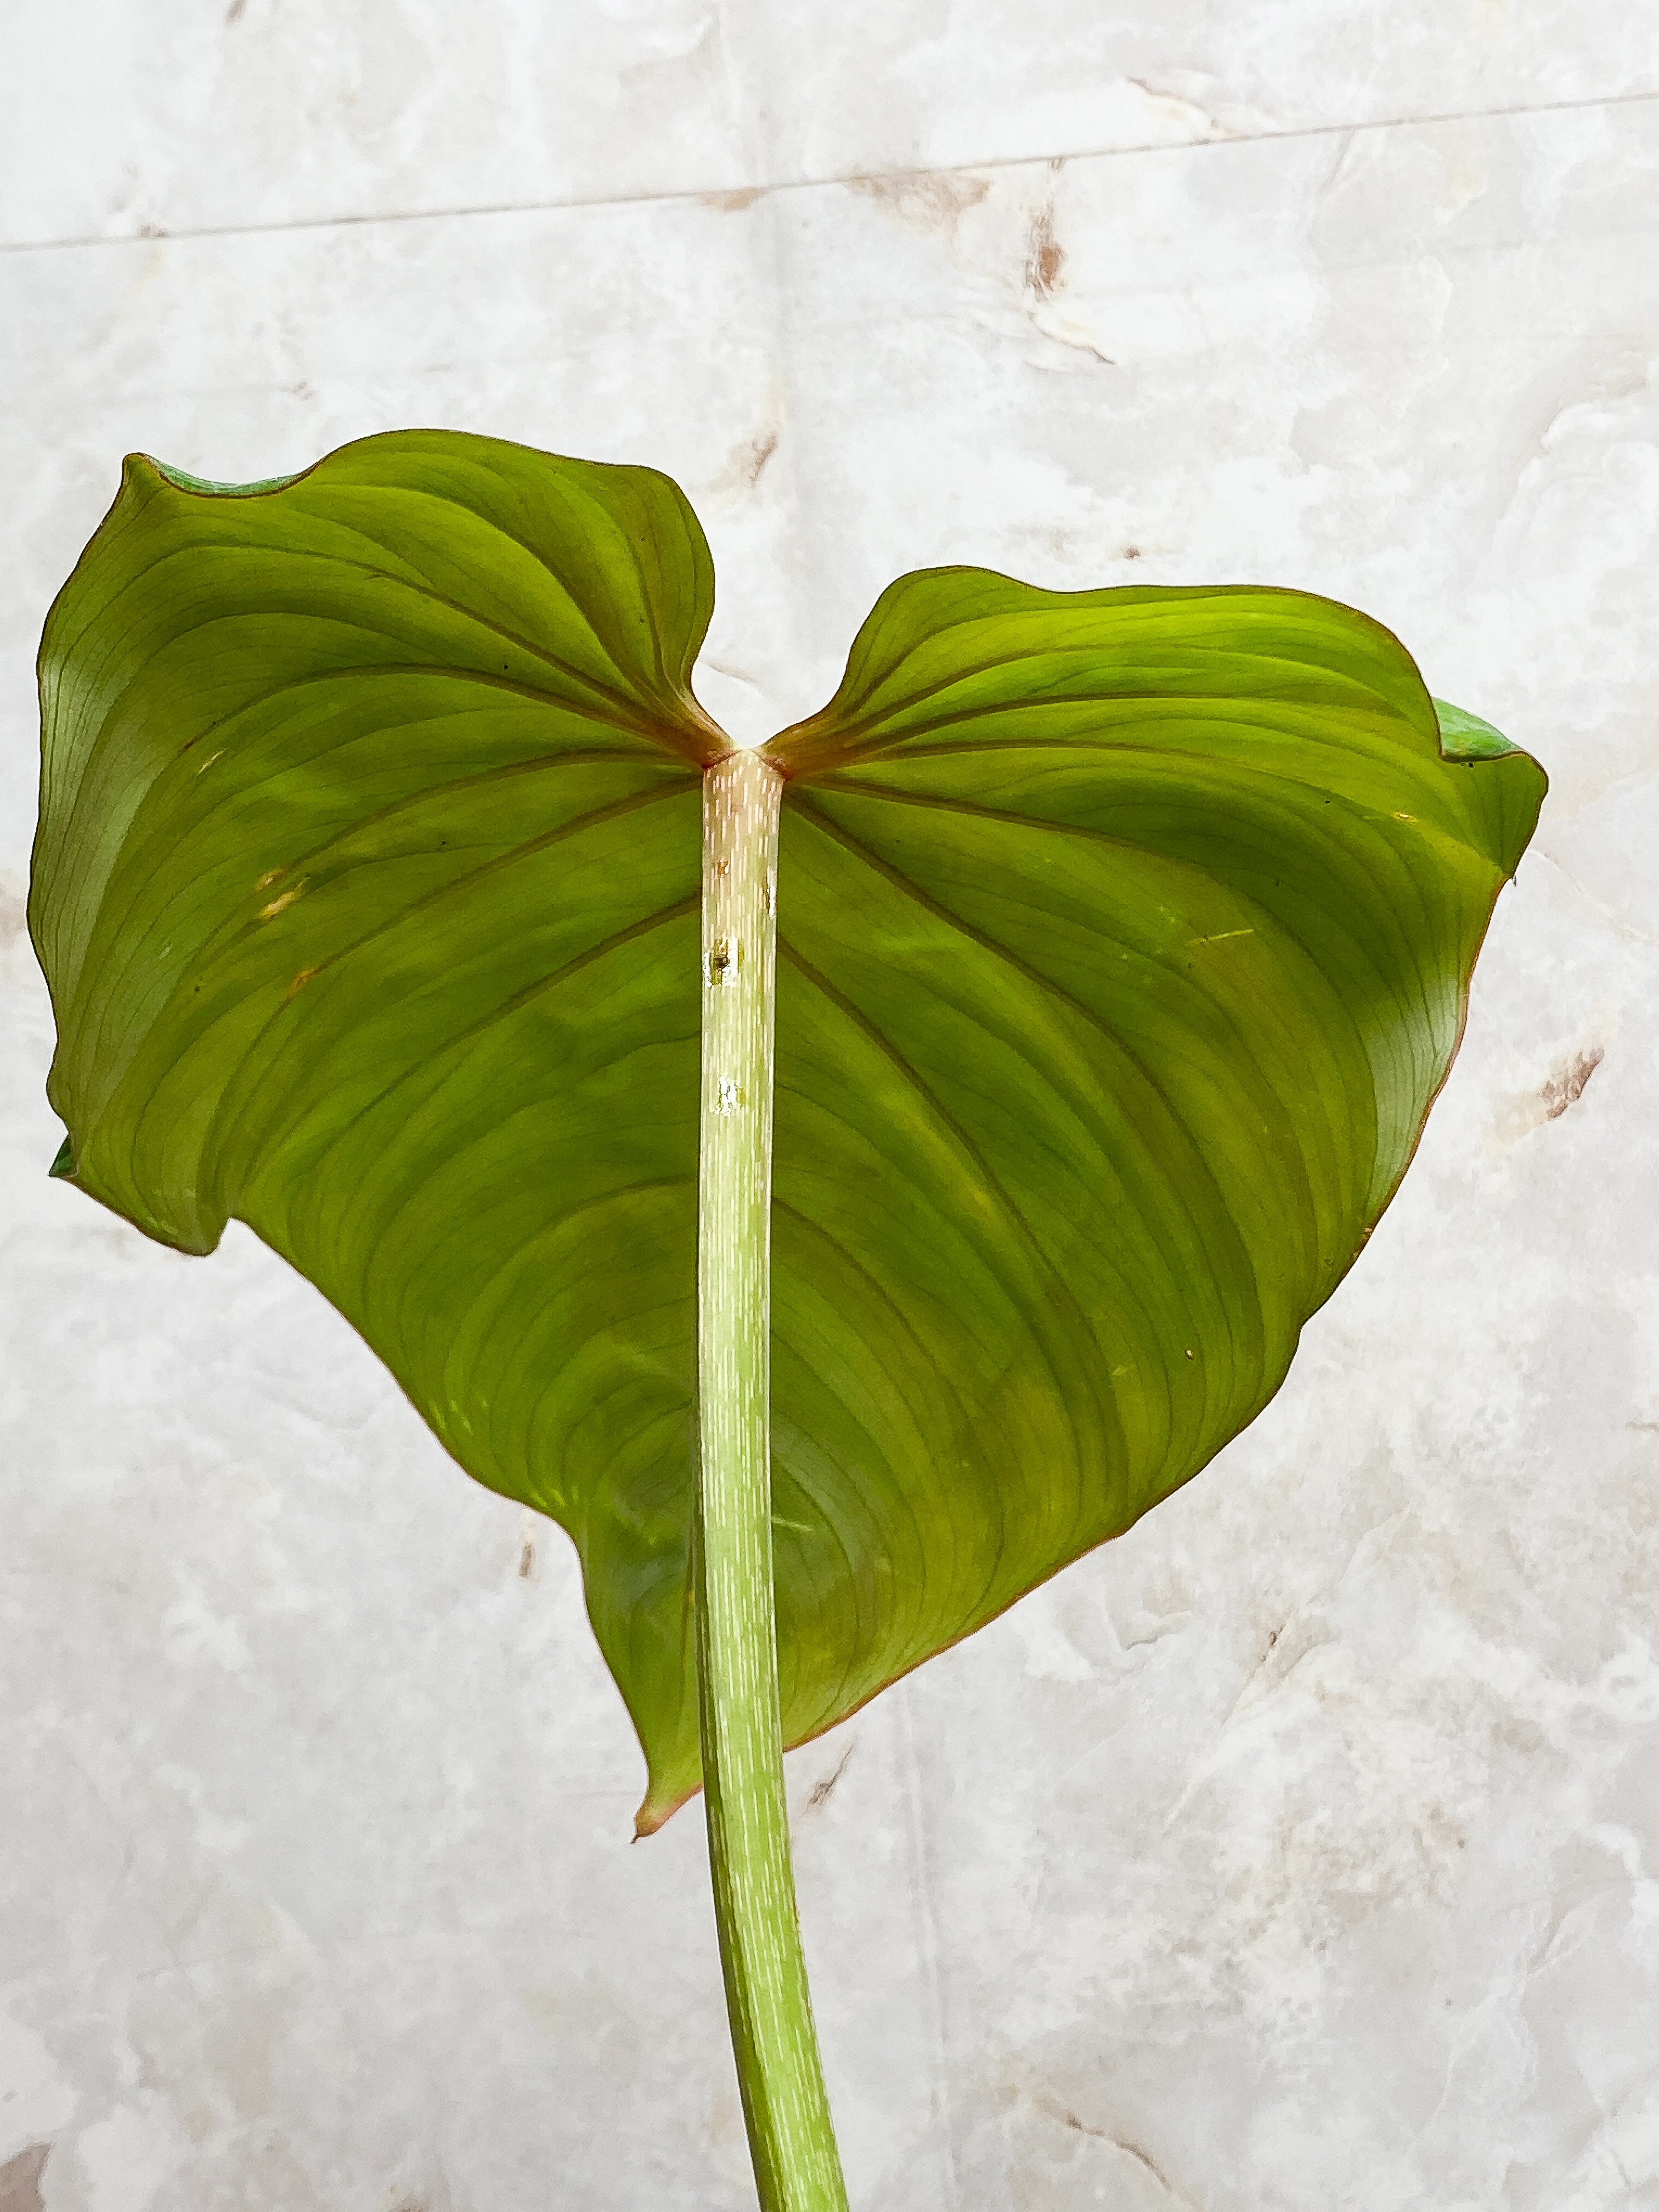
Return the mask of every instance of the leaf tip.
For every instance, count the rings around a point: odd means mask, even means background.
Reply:
[[[1437,717],[1443,758],[1463,761],[1499,757],[1518,752],[1520,749],[1491,723],[1444,700],[1435,698],[1432,702]]]
[[[76,1172],[76,1167],[72,1139],[67,1133],[48,1170],[49,1177],[55,1179],[73,1180]]]
[[[672,1792],[663,1791],[653,1779],[635,1815],[634,1841],[638,1842],[657,1833],[667,1822],[698,1790],[700,1784],[695,1783]]]

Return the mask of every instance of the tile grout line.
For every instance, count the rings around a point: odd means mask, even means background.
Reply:
[[[775,195],[950,176],[1269,143],[1624,107],[1659,100],[1659,89],[1488,108],[1328,123],[1258,131],[1225,132],[1176,142],[1162,141],[1052,153],[1018,155],[917,167],[854,171],[752,185],[713,185],[605,195],[301,217],[288,220],[165,230],[154,225],[125,234],[0,241],[0,256],[138,246],[516,215],[586,211],[640,205],[728,203],[735,210]]]

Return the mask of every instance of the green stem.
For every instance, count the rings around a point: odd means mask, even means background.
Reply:
[[[846,2212],[847,2200],[823,2084],[797,1917],[784,1788],[773,1578],[769,1428],[769,1282],[775,858],[781,778],[754,753],[735,753],[709,768],[704,780],[703,985],[698,1283],[701,1459],[696,1604],[702,1747],[713,1887],[733,2047],[760,2202],[764,2212]]]

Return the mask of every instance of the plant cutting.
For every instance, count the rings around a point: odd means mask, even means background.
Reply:
[[[877,601],[829,705],[755,751],[735,747],[696,702],[691,674],[713,605],[712,566],[694,514],[667,477],[448,432],[369,437],[289,479],[227,487],[131,457],[116,501],[50,613],[41,652],[44,770],[30,920],[59,1027],[49,1095],[68,1132],[54,1172],[180,1252],[208,1254],[234,1217],[285,1256],[359,1329],[466,1471],[562,1523],[579,1552],[590,1620],[645,1753],[644,1835],[702,1788],[726,1996],[758,2193],[766,2212],[825,2212],[845,2204],[795,1918],[782,1758],[1141,1515],[1198,1471],[1262,1408],[1400,1182],[1459,1042],[1475,955],[1538,817],[1543,772],[1484,721],[1431,699],[1405,648],[1363,614],[1310,594],[1251,587],[1050,592],[968,567],[905,575]]]

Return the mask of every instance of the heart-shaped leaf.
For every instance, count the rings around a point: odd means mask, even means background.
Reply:
[[[1536,820],[1543,775],[1485,724],[1433,705],[1396,640],[1333,602],[1269,590],[1049,592],[957,568],[903,578],[877,605],[831,705],[768,749],[787,778],[780,842],[773,1352],[775,1561],[785,1740],[816,1734],[1168,1494],[1259,1411],[1396,1186],[1455,1050],[1481,934]],[[669,481],[450,433],[368,439],[285,483],[236,492],[130,461],[119,498],[52,611],[41,656],[46,768],[32,921],[61,1028],[52,1084],[75,1182],[159,1238],[204,1253],[235,1215],[289,1259],[361,1329],[468,1471],[560,1520],[580,1549],[592,1620],[647,1753],[647,1829],[696,1786],[699,1771],[688,1561],[694,1477],[701,769],[730,750],[689,689],[713,593],[702,532]]]

